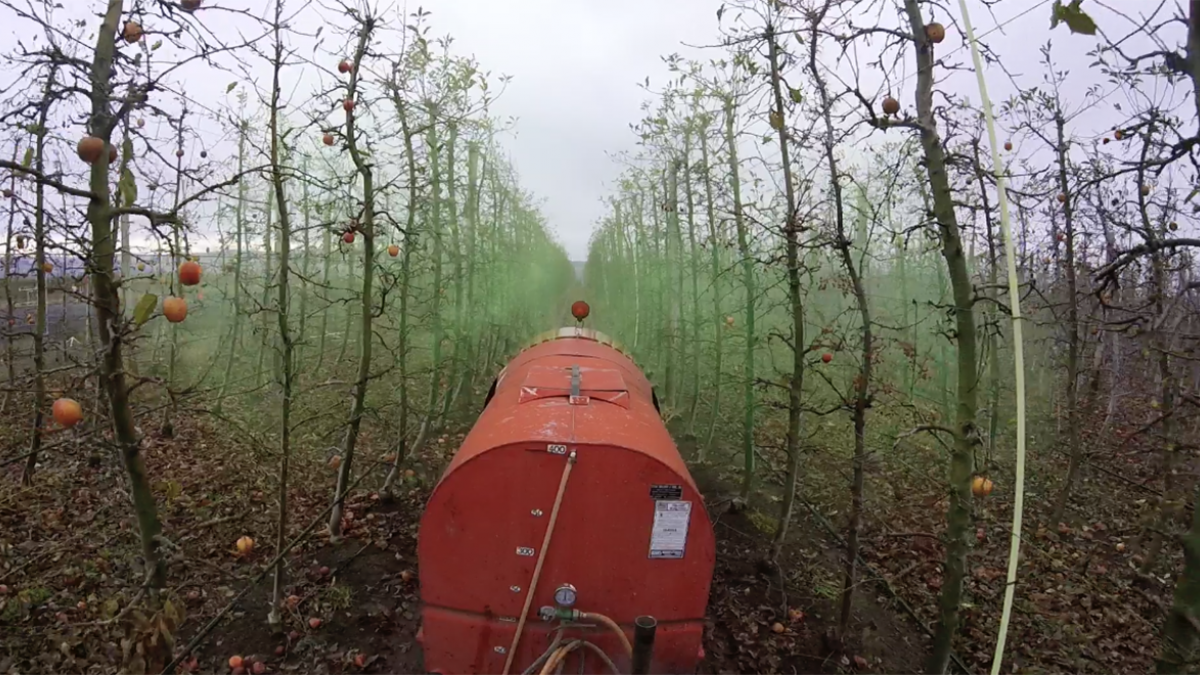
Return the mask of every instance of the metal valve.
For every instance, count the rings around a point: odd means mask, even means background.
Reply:
[[[556,620],[569,621],[578,621],[580,617],[580,612],[574,609],[563,607],[542,606],[539,610],[538,614],[541,619],[548,622]]]

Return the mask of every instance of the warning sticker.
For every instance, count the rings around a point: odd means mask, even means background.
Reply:
[[[649,559],[678,559],[683,557],[685,552],[692,502],[673,500],[656,500],[655,511],[650,543]]]
[[[683,485],[655,484],[650,486],[650,498],[658,500],[677,500],[682,499]]]

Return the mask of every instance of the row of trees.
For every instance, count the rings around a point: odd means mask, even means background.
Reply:
[[[766,475],[783,483],[772,557],[780,555],[799,486],[818,495],[828,476],[804,477],[805,453],[844,451],[813,437],[839,415],[848,417],[848,498],[834,497],[846,536],[839,631],[848,632],[864,519],[872,517],[866,466],[881,462],[944,467],[946,508],[941,589],[929,672],[946,671],[958,636],[978,496],[991,492],[991,476],[1012,475],[1015,456],[1013,357],[998,195],[981,108],[953,88],[950,34],[962,36],[961,13],[918,0],[871,3],[742,1],[725,3],[718,15],[724,38],[723,53],[705,62],[667,56],[665,77],[635,128],[641,151],[624,158],[626,168],[591,244],[586,275],[599,322],[623,337],[660,385],[667,410],[698,442],[699,458],[724,463],[722,438],[738,438],[744,501]],[[1197,482],[1181,479],[1181,449],[1194,442],[1197,375],[1189,344],[1196,334],[1195,265],[1182,229],[1191,227],[1198,108],[1189,93],[1200,90],[1200,70],[1191,49],[1168,50],[1196,32],[1196,8],[1189,14],[1119,28],[1123,41],[1071,36],[1069,46],[1042,48],[1042,81],[1024,84],[998,106],[1012,214],[1026,337],[1031,340],[1029,397],[1035,420],[1058,430],[1036,446],[1041,471],[1065,454],[1068,468],[1035,517],[1050,524],[1073,520],[1071,494],[1088,458],[1080,429],[1094,423],[1109,429],[1122,402],[1142,395],[1153,400],[1142,430],[1161,450],[1163,489],[1155,517],[1144,521],[1138,548],[1143,572],[1161,565],[1164,544],[1187,528],[1177,507]],[[1174,673],[1192,654],[1199,573],[1195,527],[1184,539],[1187,564],[1164,630],[1159,667]],[[1074,75],[1053,64],[1084,44],[1098,44],[1092,55],[1111,88],[1137,103],[1132,110],[1113,105],[1114,128],[1082,129],[1080,118],[1114,93],[1095,85],[1073,103],[1063,94]],[[1078,2],[1054,5],[1054,17],[1076,33],[1096,34],[1096,26]],[[879,82],[851,57],[858,49],[878,55]],[[914,434],[935,435],[945,451],[922,452]],[[1181,93],[1163,96],[1154,88],[1179,81]]]
[[[7,102],[6,122],[21,129],[11,157],[0,164],[9,173],[4,288],[9,317],[15,317],[22,283],[36,288],[33,330],[11,321],[5,330],[5,404],[22,415],[26,446],[0,460],[25,463],[24,481],[36,485],[37,472],[84,438],[93,449],[111,448],[124,466],[140,533],[144,599],[162,612],[168,557],[143,441],[148,429],[170,437],[179,415],[207,415],[243,431],[278,464],[277,529],[269,571],[275,579],[269,622],[278,624],[286,580],[284,555],[319,525],[288,523],[289,465],[296,457],[326,456],[338,475],[326,517],[331,540],[340,538],[346,493],[372,475],[388,494],[398,485],[412,456],[451,421],[523,338],[560,320],[575,272],[498,143],[506,128],[488,112],[498,79],[433,35],[428,12],[383,15],[363,5],[322,10],[308,3],[272,2],[266,19],[198,2],[148,4],[106,0],[99,19],[65,20],[47,4],[5,11],[36,28],[38,39],[10,57],[23,65],[23,85]],[[73,363],[51,369],[45,358],[50,261],[67,251],[83,263],[80,285],[60,291],[89,309],[72,335],[86,345]],[[236,76],[216,110],[188,96],[185,84],[226,71]],[[47,422],[52,393],[81,401],[87,420],[66,434]],[[253,27],[239,44],[221,43],[210,28],[230,16]],[[128,667],[155,671],[181,658],[146,637],[159,651]],[[360,445],[367,428],[389,440],[363,463]],[[189,258],[202,264],[203,278],[195,287],[177,271]],[[23,255],[32,255],[33,279],[16,272]],[[90,47],[74,34],[79,25],[94,29]]]

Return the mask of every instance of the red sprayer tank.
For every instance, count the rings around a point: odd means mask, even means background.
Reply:
[[[649,673],[693,673],[702,657],[704,617],[715,559],[713,530],[699,492],[658,413],[652,386],[630,358],[601,333],[576,327],[543,334],[501,371],[483,412],[435,488],[421,520],[418,549],[423,609],[420,636],[428,673],[522,673],[536,664],[535,673],[563,657],[567,672],[579,672],[581,654],[586,672],[607,672],[597,647],[625,674],[635,667],[628,642],[634,641],[634,621],[649,615],[657,621]],[[623,640],[607,619],[619,625]]]

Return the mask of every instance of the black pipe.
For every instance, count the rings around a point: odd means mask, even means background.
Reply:
[[[653,616],[638,616],[635,620],[635,626],[631,670],[631,675],[649,675],[650,667],[653,653],[657,622]]]

